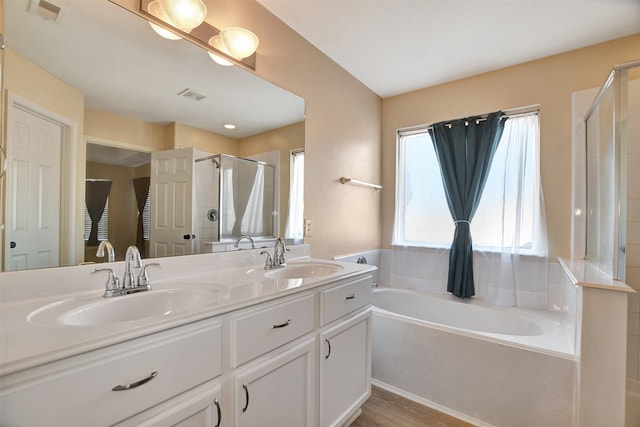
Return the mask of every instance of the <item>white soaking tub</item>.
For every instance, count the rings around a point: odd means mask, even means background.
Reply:
[[[478,424],[501,426],[572,426],[575,420],[576,360],[560,313],[515,308],[495,307],[477,300],[461,300],[449,295],[429,295],[410,290],[380,288],[373,291],[373,378],[375,384],[440,410]]]

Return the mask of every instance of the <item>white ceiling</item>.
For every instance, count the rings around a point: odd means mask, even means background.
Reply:
[[[552,55],[640,32],[640,0],[257,0],[265,7],[381,97],[387,97]]]
[[[5,45],[84,93],[86,106],[137,118],[144,121],[162,124],[178,122],[235,138],[241,138],[304,120],[304,100],[238,67],[224,67],[214,63],[204,50],[184,40],[170,41],[159,37],[143,19],[106,0],[48,0],[62,9],[61,18],[57,24],[28,12],[31,0],[4,0]],[[187,87],[207,97],[198,102],[176,95]],[[236,124],[237,128],[230,131],[222,127],[226,123]]]

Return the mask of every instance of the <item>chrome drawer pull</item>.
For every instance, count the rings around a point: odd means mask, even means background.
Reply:
[[[246,403],[242,411],[244,414],[248,408],[249,404],[249,396],[248,387],[246,383],[243,383],[242,388],[243,386],[244,392],[245,390]]]
[[[330,342],[328,338],[325,338],[325,340],[328,345],[328,352],[325,356],[325,360],[328,359],[331,353],[331,346]]]
[[[111,390],[114,391],[120,391],[129,390],[135,388],[144,384],[150,381],[158,375],[158,371],[154,371],[147,377],[143,379],[133,383],[125,385],[120,385],[116,386]]]
[[[279,324],[273,325],[273,329],[282,328],[287,326],[291,324],[293,320],[289,319],[287,321],[281,324]]]
[[[221,423],[221,409],[220,404],[217,398],[214,398],[214,403],[217,409],[217,425],[216,423],[215,427],[220,427]]]
[[[358,294],[354,293],[351,295],[346,297],[345,299],[347,300],[351,300],[356,298],[358,296],[356,295]]]

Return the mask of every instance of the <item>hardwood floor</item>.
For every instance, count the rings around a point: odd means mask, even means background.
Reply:
[[[362,407],[362,413],[349,427],[447,427],[472,427],[473,425],[465,422],[453,417],[424,406],[380,388],[372,386],[372,395]]]

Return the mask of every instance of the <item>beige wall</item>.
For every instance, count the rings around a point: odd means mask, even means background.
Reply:
[[[383,232],[383,247],[390,247],[394,213],[395,157],[396,129],[504,109],[536,104],[540,104],[541,148],[541,170],[548,222],[551,257],[570,257],[571,180],[571,93],[577,90],[601,86],[614,65],[640,58],[640,33],[632,36],[507,68],[385,99],[383,103],[382,142],[382,172],[384,189],[382,202]]]
[[[380,182],[381,104],[380,98],[256,2],[230,0],[216,3],[221,13],[209,14],[211,24],[217,27],[236,25],[245,27],[256,33],[260,39],[255,74],[305,98],[305,218],[313,220],[312,237],[305,238],[305,242],[310,243],[312,256],[321,258],[380,247],[381,241],[380,192],[339,183],[339,177],[344,176],[376,183]],[[393,191],[393,188],[385,188],[382,192]]]
[[[211,132],[180,123],[174,123],[172,127],[173,129],[173,141],[172,148],[191,147],[213,154],[217,154],[221,153],[233,155],[237,155],[238,149],[238,140]]]
[[[280,216],[280,234],[284,235],[287,217],[290,183],[290,154],[292,150],[304,148],[304,138],[305,126],[303,122],[280,128],[240,140],[238,157],[246,157],[265,152],[279,150],[280,154],[280,204],[279,208]]]
[[[165,126],[144,121],[110,112],[89,108],[85,108],[85,134],[92,136],[145,147],[157,150],[172,148],[165,140]]]

